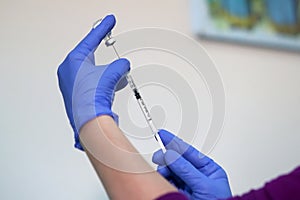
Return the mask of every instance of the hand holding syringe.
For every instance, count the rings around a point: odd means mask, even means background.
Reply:
[[[133,92],[141,110],[142,111],[145,118],[157,142],[159,143],[160,147],[165,154],[166,150],[160,137],[157,129],[154,125],[152,118],[149,111],[146,106],[146,105],[139,92],[135,84],[131,75],[127,73],[126,78],[128,83]],[[107,47],[112,46],[113,49],[117,57],[120,59],[120,57],[114,45],[114,44],[116,41],[115,39],[111,37],[111,32],[109,32],[106,36],[104,40],[105,40],[105,44]],[[95,23],[93,27],[94,29],[101,21],[101,19],[96,22]]]

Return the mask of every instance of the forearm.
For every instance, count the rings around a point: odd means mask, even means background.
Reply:
[[[149,166],[127,139],[122,132],[117,126],[111,117],[107,116],[100,116],[84,125],[80,133],[81,142],[85,149],[90,160],[94,167],[106,190],[111,199],[153,199],[167,192],[176,191],[176,189],[172,186],[162,177]]]

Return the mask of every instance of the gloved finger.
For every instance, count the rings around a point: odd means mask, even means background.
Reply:
[[[112,15],[107,15],[101,22],[97,27],[93,28],[81,42],[77,45],[73,51],[74,54],[78,54],[78,58],[83,60],[92,53],[93,53],[105,36],[111,31],[114,26],[116,22],[115,17]]]
[[[217,166],[218,166],[214,161],[197,150],[197,149],[185,142],[181,139],[171,133],[163,129],[159,131],[159,134],[163,142],[167,149],[176,151],[179,154],[183,155],[183,157],[194,165],[197,169],[202,170],[203,167],[209,164],[213,164]],[[206,174],[204,175],[208,175],[211,171],[204,170],[201,172]]]
[[[209,181],[207,177],[195,168],[192,164],[179,154],[175,151],[171,150],[167,150],[165,154],[165,161],[172,172],[177,176],[183,181],[184,181],[189,188],[193,191],[197,190],[201,190],[201,186],[208,182]]]
[[[130,68],[130,62],[126,59],[124,57],[113,62],[109,65],[107,67],[101,76],[101,78],[98,84],[98,88],[100,93],[101,92],[101,88],[111,89],[110,90],[112,93],[110,97],[112,97],[114,91],[119,80],[129,72]]]
[[[159,134],[162,140],[167,149],[171,149],[178,152],[178,153],[183,154],[190,146],[190,145],[186,143],[179,138],[168,131],[161,129],[160,131],[159,129]]]
[[[179,188],[183,188],[185,187],[185,183],[175,174],[172,172],[170,170],[167,166],[158,166],[157,171],[159,173],[166,179],[171,183],[175,185],[179,190]]]
[[[124,86],[125,88],[128,83],[127,80],[125,76],[123,76],[117,84],[116,89],[116,91],[118,91],[124,88]]]
[[[112,112],[113,118],[116,124],[119,125],[119,118],[118,114],[117,114],[113,112],[113,114]]]
[[[185,142],[184,141],[168,131],[161,129],[160,131],[159,129],[159,134],[162,140],[167,149],[173,150],[180,154],[182,154],[185,158],[191,162],[193,162],[192,161],[197,163],[199,160],[205,157],[205,155],[200,152],[192,146]]]
[[[125,76],[123,76],[119,81],[117,84],[116,89],[116,91],[118,91],[124,88],[128,83]],[[105,68],[105,66],[101,65],[97,65],[96,68],[104,68],[103,71]]]
[[[223,177],[227,177],[226,173],[221,166],[220,166],[212,160],[210,159],[211,160],[207,162],[209,163],[207,164],[203,167],[200,169],[199,170],[210,178],[214,179],[215,178]]]
[[[168,168],[167,166],[158,166],[157,168],[157,172],[163,176],[163,177],[167,178],[171,176],[171,172]]]
[[[164,154],[161,149],[157,151],[153,154],[152,158],[152,162],[158,165],[166,165],[165,162],[164,158]]]

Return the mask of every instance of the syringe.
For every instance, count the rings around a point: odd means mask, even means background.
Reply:
[[[149,111],[146,106],[146,105],[137,88],[131,75],[128,73],[126,76],[127,81],[134,94],[136,99],[143,114],[147,122],[147,123],[151,130],[156,140],[159,144],[159,145],[162,150],[164,154],[166,151],[165,147],[158,133],[158,131],[154,124],[151,116]],[[117,57],[120,59],[120,57],[114,45],[114,44],[116,41],[115,39],[111,37],[111,32],[109,32],[104,39],[105,40],[105,44],[107,47],[112,46],[113,49]],[[94,28],[102,21],[100,20],[94,24]]]

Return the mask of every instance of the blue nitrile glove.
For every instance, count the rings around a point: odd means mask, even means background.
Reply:
[[[154,153],[152,160],[154,163],[158,164],[158,172],[167,179],[170,183],[174,185],[182,192],[191,199],[196,200],[206,200],[225,199],[232,196],[227,176],[224,170],[210,158],[204,155],[192,146],[165,130],[160,130],[159,134],[167,150],[165,154],[160,150]]]
[[[107,15],[102,21],[100,25],[93,29],[88,34],[68,55],[58,69],[58,73],[59,85],[64,101],[67,114],[75,135],[75,147],[82,150],[82,147],[79,140],[79,130],[85,123],[100,115],[110,115],[117,123],[118,117],[111,110],[115,90],[121,89],[126,86],[127,82],[124,76],[130,69],[129,61],[125,59],[120,59],[115,61],[108,65],[102,66],[95,66],[94,52],[107,33],[111,31],[115,24],[115,17],[112,15]]]

